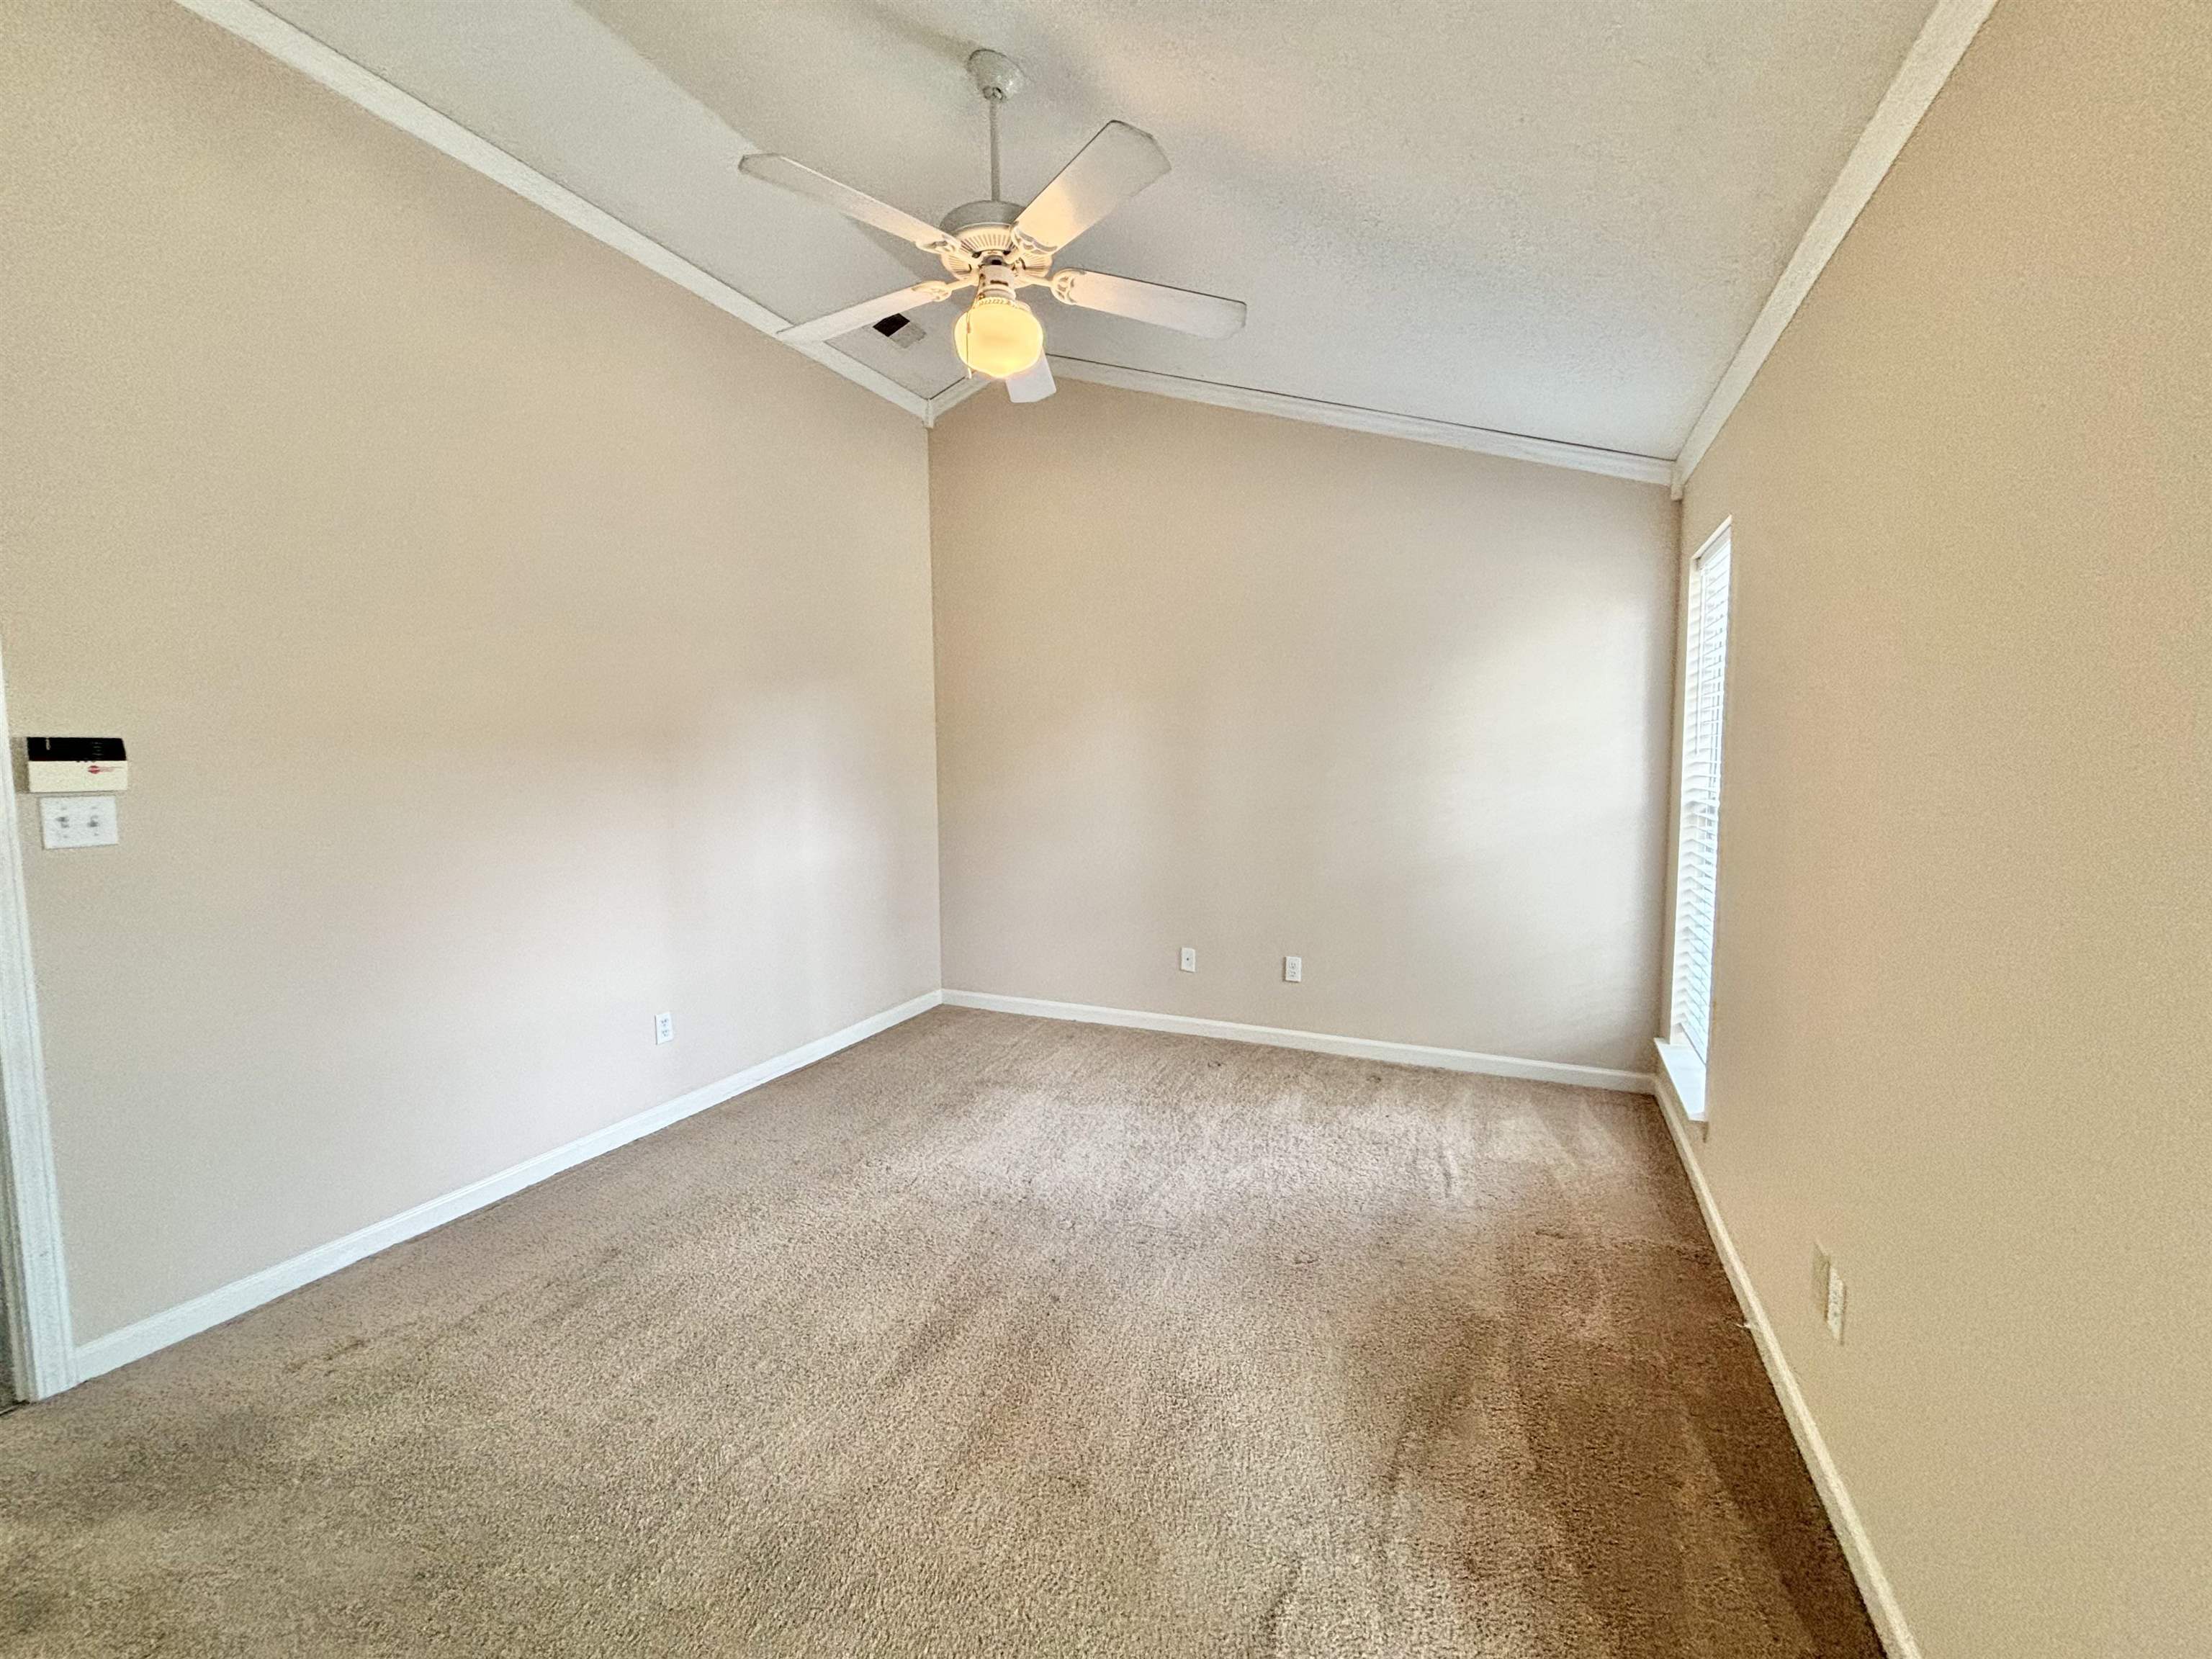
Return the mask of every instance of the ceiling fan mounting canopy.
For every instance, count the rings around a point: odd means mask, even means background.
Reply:
[[[972,52],[966,62],[967,70],[981,94],[989,102],[1002,102],[1018,94],[1026,86],[1027,77],[1017,61],[994,50],[982,46]]]
[[[1168,159],[1150,135],[1121,121],[1109,121],[1031,202],[1020,205],[1001,199],[998,111],[1026,82],[1018,64],[986,47],[971,53],[967,67],[989,112],[991,195],[952,209],[936,227],[782,155],[749,154],[738,164],[745,173],[823,203],[939,258],[947,278],[921,283],[785,329],[780,337],[798,343],[823,342],[972,288],[977,297],[954,331],[955,347],[969,370],[1006,380],[1014,401],[1036,401],[1054,389],[1042,346],[1042,325],[1017,296],[1019,289],[1042,285],[1058,301],[1217,339],[1241,328],[1246,307],[1239,301],[1104,273],[1051,269],[1059,251],[1169,170]]]

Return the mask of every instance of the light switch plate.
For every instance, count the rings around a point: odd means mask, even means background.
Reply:
[[[46,849],[63,849],[118,845],[118,817],[114,796],[47,796],[40,799],[42,839]]]

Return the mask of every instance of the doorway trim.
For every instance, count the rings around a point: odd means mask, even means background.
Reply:
[[[4,1296],[10,1379],[19,1397],[37,1401],[63,1391],[76,1382],[58,1200],[22,863],[15,738],[7,720],[4,670],[0,668],[0,732],[8,733],[9,778],[0,793],[0,1296]]]

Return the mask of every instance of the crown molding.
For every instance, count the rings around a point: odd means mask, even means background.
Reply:
[[[1940,0],[1674,460],[1057,355],[1051,358],[1056,375],[1228,408],[1671,487],[1677,496],[1995,4],[1996,0]],[[759,331],[777,337],[788,320],[252,0],[174,0],[174,3],[249,43],[396,128],[409,133]],[[825,343],[780,342],[930,425],[982,387],[979,379],[965,379],[926,398]]]
[[[1673,463],[1668,459],[1522,434],[1052,354],[1049,359],[1055,376],[1298,421],[1641,482],[1664,484],[1671,481]]]
[[[328,46],[250,0],[173,0],[181,8],[228,31],[396,128],[407,132],[757,331],[774,337],[791,324],[776,313]],[[826,344],[779,342],[919,418],[927,418],[927,401],[883,374]]]
[[[923,419],[927,426],[933,427],[939,418],[986,388],[991,383],[988,376],[966,374],[927,400]]]
[[[1937,0],[1924,25],[1742,343],[1682,446],[1671,483],[1677,495],[1748,388],[1775,345],[1990,14],[1996,0]]]

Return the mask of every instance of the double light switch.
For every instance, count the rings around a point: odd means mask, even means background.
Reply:
[[[106,795],[46,796],[40,800],[43,844],[48,849],[114,846],[118,841],[116,798]]]

